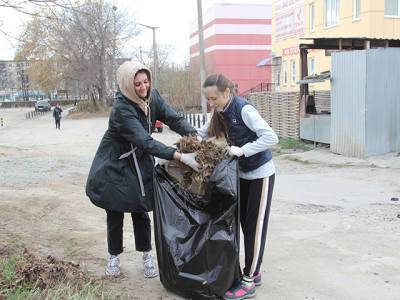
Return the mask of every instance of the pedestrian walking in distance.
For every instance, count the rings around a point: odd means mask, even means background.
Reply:
[[[63,111],[59,104],[60,103],[56,103],[56,106],[53,111],[53,116],[55,120],[55,123],[56,129],[60,129],[60,124],[62,112]]]

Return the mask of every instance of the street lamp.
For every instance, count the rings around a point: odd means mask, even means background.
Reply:
[[[150,29],[153,31],[153,73],[152,84],[154,88],[157,88],[158,64],[157,48],[156,41],[156,37],[155,30],[159,28],[160,27],[156,27],[143,24],[139,23],[135,23],[137,24]]]

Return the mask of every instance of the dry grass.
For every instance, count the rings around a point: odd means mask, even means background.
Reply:
[[[111,111],[111,107],[99,102],[94,103],[93,101],[82,101],[84,102],[79,102],[75,109],[70,112],[68,116],[69,118],[74,119],[83,119],[92,118],[103,117],[107,117],[109,116]]]
[[[112,297],[108,294],[103,292],[100,282],[89,277],[81,270],[78,264],[59,260],[51,256],[44,258],[37,257],[24,248],[20,249],[14,246],[0,245],[0,299],[102,299],[108,299]]]

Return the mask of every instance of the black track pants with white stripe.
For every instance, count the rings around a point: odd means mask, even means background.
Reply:
[[[245,253],[245,267],[243,272],[247,276],[252,276],[260,271],[266,240],[269,216],[275,179],[275,173],[269,177],[258,179],[248,180],[244,179],[240,179],[240,215],[242,229],[244,237]]]

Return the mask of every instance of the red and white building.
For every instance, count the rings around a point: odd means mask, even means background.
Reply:
[[[222,73],[226,75],[239,86],[239,94],[262,83],[271,83],[271,71],[270,67],[257,67],[257,64],[264,59],[270,57],[272,28],[271,26],[272,10],[272,5],[218,3],[209,8],[203,15],[203,28],[206,70],[207,75],[214,73]],[[197,20],[191,23],[190,46],[190,63],[192,67],[198,67],[199,60],[198,27]]]

